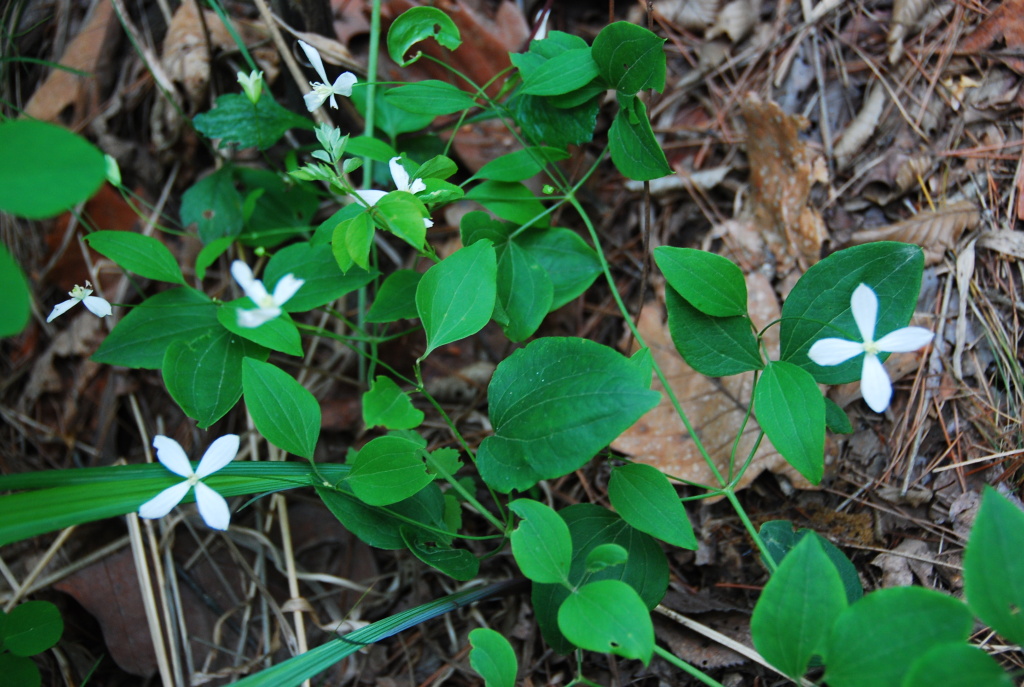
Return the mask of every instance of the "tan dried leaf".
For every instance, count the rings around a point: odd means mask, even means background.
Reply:
[[[894,0],[891,20],[887,41],[890,46],[888,57],[890,63],[895,64],[903,54],[903,40],[918,20],[924,13],[933,0]]]
[[[751,398],[752,374],[743,374],[711,380],[696,372],[685,363],[675,348],[664,320],[664,306],[659,303],[648,303],[642,313],[637,327],[661,367],[695,430],[721,473],[727,475],[729,457]],[[716,480],[667,398],[663,396],[661,402],[612,443],[612,448],[632,456],[634,460],[655,466],[667,474],[699,484],[714,485]],[[747,278],[750,314],[755,326],[762,327],[780,316],[780,310],[769,279],[759,273],[751,273]],[[738,488],[745,487],[765,470],[783,474],[800,488],[810,488],[809,483],[786,463],[766,438],[761,443]],[[744,428],[737,450],[738,461],[742,461],[753,447],[759,433],[759,426],[751,419]],[[766,335],[768,346],[777,350],[777,328],[771,328]],[[656,378],[651,388],[661,391],[660,383]]]
[[[879,82],[874,82],[871,86],[860,110],[857,115],[846,127],[832,150],[840,167],[846,167],[852,162],[852,156],[861,150],[874,133],[879,123],[886,101],[887,95],[885,90]]]
[[[670,21],[691,30],[699,31],[705,29],[713,24],[718,13],[719,0],[665,0],[655,5],[655,10]]]
[[[977,53],[989,50],[994,43],[1000,40],[1005,41],[1006,49],[1001,57],[1005,64],[1018,73],[1024,73],[1024,59],[1010,55],[1014,54],[1019,55],[1024,49],[1024,0],[1006,0],[987,17],[974,31],[961,40],[959,50],[966,53]]]
[[[924,212],[902,221],[888,226],[860,231],[852,235],[847,245],[858,245],[878,241],[898,241],[921,246],[925,250],[926,264],[933,265],[941,261],[945,251],[954,248],[964,231],[976,228],[980,222],[980,213],[971,201],[960,201],[937,211]]]
[[[734,44],[742,40],[757,23],[760,12],[760,0],[736,0],[725,5],[718,14],[714,24],[707,32],[705,36],[708,40],[724,35]]]

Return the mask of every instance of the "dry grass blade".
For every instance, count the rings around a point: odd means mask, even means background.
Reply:
[[[922,212],[910,218],[887,226],[856,232],[849,241],[849,245],[858,245],[878,241],[898,241],[919,245],[925,250],[926,264],[933,265],[941,262],[944,252],[953,249],[964,232],[976,228],[980,222],[980,213],[971,201],[960,201],[937,211]]]
[[[910,30],[932,2],[932,0],[896,0],[893,4],[892,16],[887,41],[890,46],[888,57],[890,63],[895,65],[903,53],[903,41]]]

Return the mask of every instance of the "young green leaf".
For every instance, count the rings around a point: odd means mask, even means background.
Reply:
[[[415,298],[418,285],[423,275],[413,270],[398,270],[390,275],[383,281],[367,314],[366,321],[373,323],[383,323],[392,322],[402,319],[412,319],[418,317]]]
[[[238,324],[238,311],[251,309],[251,301],[247,298],[240,298],[222,305],[217,311],[217,317],[220,324],[226,329],[237,336],[266,348],[294,356],[302,356],[303,352],[300,334],[293,320],[285,312],[257,327],[244,327]]]
[[[412,429],[420,425],[424,419],[424,413],[413,406],[412,401],[408,394],[402,391],[393,380],[385,376],[378,376],[369,389],[363,396],[362,403],[363,421],[367,427],[382,426],[388,429]]]
[[[916,587],[897,587],[877,590],[845,609],[836,620],[823,652],[826,669],[824,680],[832,687],[900,687],[905,676],[915,661],[938,642],[966,642],[973,625],[972,615],[964,603],[933,590]]]
[[[417,250],[423,251],[425,245],[426,229],[425,219],[429,219],[429,212],[421,200],[412,194],[404,191],[393,191],[385,196],[375,204],[374,208],[384,221],[387,230],[391,232]]]
[[[256,147],[260,150],[266,150],[279,141],[285,132],[293,128],[313,129],[312,123],[306,118],[298,115],[280,105],[268,94],[254,103],[244,94],[230,93],[219,96],[213,109],[195,116],[193,122],[198,132],[211,139],[220,139],[220,149],[234,143],[240,148]]]
[[[518,668],[516,656],[512,647],[504,636],[497,632],[488,628],[476,628],[469,633],[469,640],[472,647],[469,655],[470,665],[485,680],[485,687],[515,687],[515,681]]]
[[[58,608],[52,603],[45,601],[28,601],[13,608],[7,615],[2,640],[3,648],[17,656],[28,657],[45,651],[56,644],[63,633],[64,625]]]
[[[666,76],[666,59],[663,47],[665,40],[646,29],[630,22],[621,21],[610,24],[600,31],[593,44],[593,58],[597,64],[601,74],[614,89],[625,95],[634,95],[642,90],[653,89],[659,92],[664,91]]]
[[[0,301],[0,338],[20,333],[27,323],[31,311],[28,284],[24,273],[5,246],[0,242],[0,293],[5,294],[5,298]]]
[[[637,365],[612,349],[588,340],[576,338],[543,338],[517,351],[499,364],[489,386],[490,415],[495,434],[483,440],[477,456],[480,473],[485,482],[501,492],[527,489],[542,479],[556,478],[580,467],[658,402],[659,394],[650,390],[651,366]]]
[[[489,320],[494,309],[497,291],[497,263],[494,249],[490,241],[480,241],[461,249],[428,270],[421,279],[416,291],[416,306],[427,337],[427,345],[423,357],[439,347],[469,336],[481,330]]]
[[[0,656],[0,673],[9,684],[21,687],[41,687],[41,676],[38,668],[33,660],[29,658],[15,655],[4,651]]]
[[[550,309],[554,310],[567,304],[582,294],[594,281],[601,271],[600,263],[594,250],[577,234],[570,229],[556,227],[548,229],[534,229],[520,234],[513,240],[528,253],[544,268],[552,282],[553,288],[553,297]]]
[[[114,261],[120,266],[145,278],[180,284],[186,284],[175,258],[164,244],[156,238],[126,231],[96,231],[84,238],[91,248]]]
[[[431,528],[421,527],[421,536],[433,538],[440,543],[450,543],[450,538],[436,532],[447,530],[444,515],[444,497],[436,484],[432,483],[409,498],[385,507],[369,506],[356,497],[346,483],[342,482],[336,488],[317,484],[316,489],[322,501],[343,526],[368,545],[378,548],[392,550],[407,548],[400,530],[404,527],[414,527],[427,526]]]
[[[282,307],[286,312],[303,312],[329,303],[371,282],[377,272],[354,268],[342,275],[332,256],[331,247],[326,245],[315,246],[305,242],[293,244],[276,252],[267,264],[262,280],[270,292],[281,278],[288,274],[305,281],[302,286]]]
[[[479,559],[466,549],[458,549],[446,544],[437,543],[437,537],[433,535],[426,535],[412,527],[404,526],[399,529],[407,547],[418,559],[456,580],[467,581],[474,579],[479,571]]]
[[[508,318],[508,324],[501,325],[508,338],[514,342],[519,342],[534,334],[549,311],[553,300],[553,284],[548,274],[538,262],[527,252],[514,242],[509,242],[501,253],[497,266],[497,299]]]
[[[524,576],[535,582],[546,583],[568,584],[573,545],[568,527],[565,522],[554,510],[539,502],[528,499],[519,499],[509,504],[509,508],[523,519],[511,535],[512,553]]]
[[[565,159],[569,157],[568,153],[561,149],[550,147],[538,146],[526,148],[505,154],[488,162],[475,174],[474,178],[488,179],[496,181],[511,182],[522,181],[530,178],[541,172],[547,163]]]
[[[959,642],[948,642],[935,645],[914,662],[903,681],[902,687],[1013,687],[1015,682],[992,656],[976,646]]]
[[[838,434],[853,434],[853,428],[849,418],[844,410],[829,398],[825,396],[826,425],[829,430]]]
[[[526,95],[543,96],[554,96],[568,93],[586,85],[598,76],[598,67],[591,56],[591,51],[588,47],[566,51],[546,61],[524,78],[521,92]]]
[[[394,62],[404,68],[418,60],[422,53],[418,52],[406,61],[405,55],[413,45],[428,38],[435,38],[440,45],[453,51],[461,45],[461,41],[459,29],[449,16],[441,10],[433,7],[417,6],[405,11],[392,23],[387,36],[387,46],[389,55]]]
[[[247,408],[258,431],[275,446],[299,456],[312,460],[321,425],[321,414],[320,405],[312,394],[287,373],[273,365],[250,358],[245,358],[242,363],[243,391]]]
[[[698,372],[710,377],[728,376],[762,368],[764,363],[749,319],[745,316],[723,317],[714,317],[701,313],[670,287],[666,291],[666,306],[668,313],[668,326],[675,346],[688,365]]]
[[[223,237],[235,237],[242,231],[243,224],[242,198],[235,186],[232,166],[227,165],[196,182],[182,195],[180,213],[182,224],[186,226],[196,222],[200,239],[206,244]]]
[[[848,604],[852,604],[862,597],[864,593],[857,570],[848,557],[832,543],[816,534],[813,530],[802,528],[794,533],[792,522],[783,520],[765,522],[758,531],[766,547],[765,554],[771,557],[777,566],[781,564],[785,557],[795,546],[805,538],[810,537],[817,539],[819,546],[838,572],[842,581]]]
[[[478,202],[499,217],[526,227],[535,222],[543,222],[544,207],[529,189],[520,182],[486,181],[477,185],[466,194],[466,198]]]
[[[205,279],[206,271],[220,256],[224,254],[234,241],[234,237],[222,237],[211,242],[203,247],[196,258],[195,272],[197,279],[201,280]]]
[[[751,619],[751,631],[755,647],[767,660],[797,682],[806,671],[812,656],[821,652],[821,648],[836,619],[847,605],[847,600],[839,573],[819,545],[817,536],[807,536],[789,553],[763,589]]]
[[[619,172],[631,179],[644,181],[661,178],[672,173],[661,145],[656,139],[650,124],[645,106],[639,98],[631,97],[622,101],[620,109],[616,114],[608,133],[609,150],[612,160]]]
[[[753,396],[754,409],[758,422],[768,438],[789,464],[813,484],[818,484],[822,479],[824,466],[825,416],[825,404],[821,393],[814,379],[808,372],[790,363],[775,361],[768,364],[757,381]]]
[[[687,248],[660,246],[654,250],[654,259],[670,286],[700,312],[715,317],[743,316],[747,314],[747,290],[742,271],[736,264],[724,257],[705,251]]]
[[[980,619],[1006,638],[1016,643],[1024,643],[1024,621],[1021,610],[1024,606],[1024,563],[1019,554],[1024,548],[1024,511],[990,487],[986,486],[979,511],[973,526],[964,557],[964,588],[970,608]]]
[[[472,95],[447,82],[435,80],[424,80],[416,83],[400,86],[386,91],[386,99],[396,107],[414,113],[438,116],[451,114],[477,106]]]
[[[650,465],[635,463],[614,467],[608,486],[608,496],[614,508],[630,525],[655,537],[681,548],[695,550],[698,546],[690,521],[677,493],[663,473]]]
[[[558,626],[567,639],[575,645],[586,650],[615,654],[627,658],[640,659],[645,665],[649,663],[654,648],[654,631],[649,612],[635,590],[627,584],[618,580],[599,580],[585,585],[570,595],[562,604],[558,611]]]
[[[104,155],[94,146],[83,138],[59,126],[28,119],[10,119],[0,125],[0,150],[4,151],[5,162],[0,168],[0,211],[32,219],[41,219],[53,216],[91,197],[99,188],[106,177]]]
[[[623,547],[614,543],[605,543],[596,547],[588,553],[585,562],[585,569],[587,573],[594,573],[605,569],[622,565],[626,563],[628,559],[628,551]]]
[[[384,506],[399,502],[414,495],[433,480],[433,476],[427,473],[423,457],[423,446],[421,442],[398,436],[383,436],[370,441],[358,452],[352,462],[352,470],[348,482],[356,496],[370,506]]]

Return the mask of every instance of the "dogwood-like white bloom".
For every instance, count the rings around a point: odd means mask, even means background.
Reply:
[[[400,163],[401,158],[396,156],[389,161],[390,171],[397,190],[415,194],[426,190],[426,186],[422,179],[410,180],[410,176]],[[369,189],[371,190],[353,190],[353,194],[357,196],[367,204],[372,207],[389,192]],[[428,218],[424,218],[424,225],[429,228],[433,226],[433,222]]]
[[[284,276],[277,282],[273,294],[269,294],[261,281],[254,278],[251,269],[242,261],[236,260],[232,263],[231,270],[232,274],[245,293],[259,308],[252,310],[238,310],[238,326],[249,328],[258,327],[266,322],[279,316],[282,312],[281,306],[294,296],[300,287],[304,284],[304,280],[296,278],[292,273]]]
[[[69,294],[72,298],[60,303],[55,306],[46,321],[50,322],[81,301],[86,308],[99,317],[104,317],[112,314],[112,308],[108,301],[98,296],[92,296],[93,290],[90,282],[86,281],[84,286],[75,285]]]
[[[886,334],[876,341],[874,337],[878,308],[878,299],[873,290],[865,284],[860,284],[853,293],[851,300],[851,310],[862,340],[861,342],[835,338],[827,338],[816,341],[808,351],[809,358],[818,365],[829,366],[839,365],[862,353],[864,357],[861,379],[861,390],[864,400],[873,411],[881,413],[888,407],[892,394],[891,382],[878,356],[882,352],[910,352],[926,346],[934,336],[932,332],[920,327],[905,327]]]
[[[185,478],[183,482],[167,488],[139,508],[139,517],[154,519],[167,515],[187,494],[191,488],[195,487],[195,498],[200,515],[209,527],[218,530],[227,530],[230,519],[230,510],[225,499],[213,489],[200,481],[229,464],[237,454],[240,442],[238,435],[230,434],[219,438],[211,444],[203,456],[196,470],[193,470],[185,452],[178,442],[168,437],[160,435],[154,437],[153,444],[157,451],[157,459],[171,472]]]
[[[351,95],[353,85],[357,82],[357,77],[350,72],[345,72],[338,76],[334,83],[330,85],[326,75],[322,59],[317,49],[301,40],[297,41],[322,82],[309,82],[314,89],[303,96],[307,109],[311,112],[322,106],[325,101],[329,100],[332,108],[338,107],[335,95],[347,97]]]

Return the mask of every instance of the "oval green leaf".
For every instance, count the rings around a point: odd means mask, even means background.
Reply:
[[[312,460],[321,425],[321,414],[320,405],[312,394],[287,373],[271,364],[245,357],[242,364],[243,390],[246,406],[258,431],[269,441],[281,449]]]
[[[943,643],[935,646],[915,661],[903,682],[902,687],[1012,687],[1015,683],[995,659],[977,646],[961,643]]]
[[[743,274],[739,267],[727,258],[705,251],[688,248],[661,246],[654,250],[654,259],[670,286],[700,312],[715,317],[741,316],[747,314],[747,289]]]
[[[990,487],[986,486],[980,508],[971,532],[964,558],[964,577],[965,593],[971,609],[980,619],[1006,638],[1018,644],[1024,643],[1024,563],[1019,553],[1024,549],[1024,511]]]
[[[663,47],[665,40],[648,30],[630,22],[620,21],[611,24],[602,29],[594,41],[592,49],[593,57],[602,75],[614,89],[625,95],[634,95],[642,90],[653,89],[661,93],[664,89],[666,78],[666,59]]]
[[[650,465],[635,463],[614,468],[608,486],[608,495],[615,510],[632,526],[657,538],[682,548],[695,550],[698,546],[690,521],[677,493],[663,473]]]
[[[818,484],[822,480],[824,465],[825,418],[825,405],[823,397],[813,377],[806,370],[786,362],[769,362],[758,379],[754,392],[754,409],[758,422],[768,438],[788,463],[813,484]]]
[[[668,326],[675,346],[688,365],[701,374],[711,377],[729,376],[762,368],[764,364],[750,320],[746,316],[724,317],[714,317],[703,314],[670,287],[666,291],[666,307],[668,314]]]
[[[393,380],[385,376],[378,376],[362,399],[362,407],[363,421],[367,427],[382,426],[391,430],[412,429],[420,425],[425,417],[422,411],[414,407],[408,394],[400,389]]]
[[[12,609],[7,615],[3,638],[3,648],[17,656],[27,657],[46,651],[58,642],[63,632],[64,625],[58,608],[52,603],[45,601],[28,601]]]
[[[638,98],[632,97],[621,104],[621,108],[616,114],[608,133],[610,155],[617,169],[625,176],[633,180],[646,181],[661,178],[672,173],[661,145],[656,139],[648,118],[645,104]]]
[[[416,306],[427,337],[427,346],[422,358],[439,347],[469,336],[481,330],[488,322],[494,309],[497,291],[497,262],[493,245],[488,241],[480,241],[457,251],[443,261],[432,266],[421,279],[416,291]]]
[[[646,665],[650,661],[654,645],[654,631],[649,612],[635,590],[627,584],[618,580],[601,580],[584,585],[563,602],[558,612],[558,626],[567,639],[580,648],[605,653],[611,653],[627,658],[639,659]]]
[[[518,668],[516,656],[512,647],[504,636],[497,632],[488,628],[476,628],[469,633],[469,640],[472,647],[469,655],[470,665],[485,680],[485,687],[515,687],[515,681]]]
[[[276,252],[268,263],[263,276],[264,284],[271,293],[279,279],[289,273],[305,282],[293,297],[283,305],[282,309],[288,312],[302,312],[325,305],[369,283],[376,276],[376,272],[355,268],[342,275],[328,245],[312,245],[308,243],[297,243]]]
[[[399,109],[414,113],[441,116],[455,113],[477,106],[472,95],[447,82],[435,80],[426,80],[386,90],[385,99]]]
[[[0,302],[0,338],[20,333],[27,323],[31,311],[28,284],[24,273],[5,246],[0,242],[0,293],[5,294],[5,298]]]
[[[177,262],[167,247],[156,238],[126,231],[98,231],[88,235],[85,239],[89,246],[101,254],[109,258],[123,268],[146,278],[173,283],[186,284]]]
[[[372,506],[385,506],[410,498],[434,479],[427,471],[423,456],[423,443],[397,436],[383,436],[369,441],[352,460],[352,470],[348,482],[356,496],[365,503]]]
[[[565,522],[554,510],[539,502],[528,499],[520,499],[510,503],[508,508],[523,519],[510,536],[513,555],[523,575],[534,582],[567,584],[573,547],[569,529]]]

